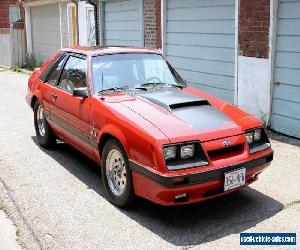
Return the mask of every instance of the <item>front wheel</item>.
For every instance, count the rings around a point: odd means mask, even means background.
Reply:
[[[49,148],[53,146],[56,142],[56,138],[53,132],[52,132],[46,119],[44,109],[42,105],[39,101],[36,101],[34,107],[34,124],[37,138],[40,145],[46,148]]]
[[[109,201],[115,205],[120,207],[124,207],[130,205],[133,201],[135,196],[133,186],[132,175],[130,170],[127,156],[121,144],[117,140],[111,139],[105,144],[102,155],[102,164],[101,168],[102,172],[102,179],[105,190]]]

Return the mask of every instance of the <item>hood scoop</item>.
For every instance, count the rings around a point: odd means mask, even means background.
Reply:
[[[147,94],[142,95],[140,96],[163,108],[168,111],[171,112],[177,109],[189,107],[204,106],[210,105],[208,101],[197,96],[191,95],[193,94],[186,93],[181,90],[176,88],[172,89],[154,92]]]
[[[171,89],[163,90],[150,93],[140,96],[163,108],[171,113],[176,117],[186,122],[189,126],[201,131],[206,130],[210,130],[214,129],[221,128],[235,127],[236,125],[231,119],[221,112],[215,108],[206,100],[194,95],[185,92],[179,89],[175,89]]]

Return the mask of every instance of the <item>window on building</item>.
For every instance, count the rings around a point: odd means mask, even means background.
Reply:
[[[20,18],[20,13],[19,6],[15,5],[10,5],[9,8],[9,21],[11,22],[15,22],[19,20]]]

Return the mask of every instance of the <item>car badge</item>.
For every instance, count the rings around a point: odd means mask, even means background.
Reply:
[[[224,140],[223,142],[223,146],[226,147],[231,145],[231,141],[227,140]]]

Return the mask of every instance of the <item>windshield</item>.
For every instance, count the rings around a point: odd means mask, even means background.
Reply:
[[[123,88],[124,89],[133,89],[137,87],[142,86],[148,83],[157,83],[169,85],[182,85],[183,81],[173,69],[168,64],[161,55],[155,54],[118,54],[92,57],[92,76],[94,87],[94,93],[97,93],[102,90]],[[102,78],[103,80],[103,88],[102,85]]]

